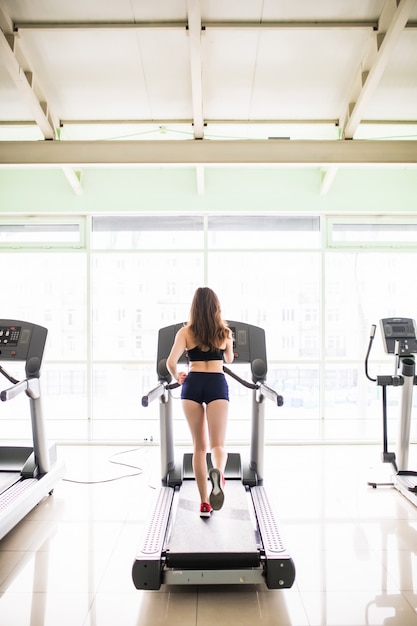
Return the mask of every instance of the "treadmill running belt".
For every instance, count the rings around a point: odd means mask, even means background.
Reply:
[[[259,547],[257,543],[255,528],[248,509],[248,496],[240,480],[230,480],[226,482],[225,491],[225,502],[223,508],[219,511],[214,511],[209,518],[199,518],[199,498],[195,480],[184,481],[176,497],[178,505],[166,553],[166,566],[178,569],[233,569],[259,566]]]

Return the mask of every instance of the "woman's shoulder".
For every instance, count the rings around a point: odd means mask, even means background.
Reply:
[[[184,337],[187,343],[187,347],[190,342],[192,346],[194,338],[188,325],[184,325],[178,332]]]

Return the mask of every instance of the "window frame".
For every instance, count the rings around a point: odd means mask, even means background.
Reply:
[[[410,241],[405,241],[390,239],[382,239],[377,241],[369,239],[361,239],[345,241],[338,240],[334,238],[335,227],[344,225],[353,227],[357,226],[359,230],[374,226],[380,229],[394,227],[404,227],[411,226],[415,227],[417,241],[417,217],[406,215],[396,216],[394,217],[385,215],[371,216],[328,216],[326,220],[326,248],[331,249],[359,249],[368,248],[373,250],[382,249],[415,249],[417,243]]]
[[[51,237],[50,241],[46,238],[42,241],[19,239],[12,241],[2,241],[0,236],[0,250],[10,250],[15,249],[22,250],[43,250],[47,249],[80,250],[85,250],[87,246],[87,238],[86,217],[79,216],[74,218],[70,217],[35,217],[0,218],[0,235],[4,227],[12,227],[21,228],[23,233],[27,229],[28,234],[33,228],[33,232],[43,233],[42,228],[47,232],[60,232],[59,227],[63,227],[61,232],[65,232],[65,226],[72,227],[76,232],[78,228],[78,241],[57,241]]]

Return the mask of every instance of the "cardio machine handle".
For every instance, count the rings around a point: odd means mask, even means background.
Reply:
[[[252,383],[243,379],[227,367],[225,365],[223,368],[225,373],[226,373],[236,380],[241,384],[246,387],[255,390],[260,389],[262,395],[263,395],[278,405],[276,406],[283,406],[283,397],[279,395],[276,391],[269,387],[264,383]]]
[[[225,365],[223,368],[224,372],[236,380],[241,384],[246,387],[252,389],[258,389],[260,385],[253,383],[252,383],[243,379],[234,372],[227,367]]]
[[[364,364],[365,368],[365,374],[368,379],[373,382],[376,382],[377,379],[370,376],[368,369],[368,362],[376,330],[376,325],[372,324],[370,333],[369,342],[366,355]]]
[[[241,378],[235,373],[225,366],[223,371],[236,380],[245,387],[255,390],[259,389],[262,395],[271,400],[278,406],[283,406],[284,402],[283,397],[264,383],[252,383]],[[163,395],[164,395],[165,391],[180,387],[179,383],[175,382],[170,384],[164,383],[160,383],[146,394],[142,398],[142,406],[146,408],[152,402]]]
[[[30,398],[34,399],[38,399],[40,396],[40,392],[39,379],[35,378],[33,379],[26,379],[22,381],[17,383],[11,387],[2,391],[0,395],[0,399],[4,402],[12,399],[19,395],[20,393],[25,392]]]
[[[283,396],[279,395],[275,390],[269,387],[264,383],[260,383],[260,390],[261,394],[267,398],[275,403],[279,407],[283,406],[284,402]]]
[[[179,383],[173,383],[169,384],[163,383],[159,383],[158,385],[142,397],[142,406],[146,408],[152,402],[163,395],[167,389],[168,390],[177,388],[180,386]]]

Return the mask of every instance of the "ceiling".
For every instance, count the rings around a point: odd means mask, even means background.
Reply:
[[[16,164],[43,158],[40,144],[49,144],[47,160],[82,161],[73,151],[108,141],[123,145],[129,142],[150,144],[175,142],[176,150],[187,140],[206,145],[209,140],[233,146],[234,155],[262,141],[261,161],[266,159],[270,143],[302,142],[294,160],[302,160],[306,142],[339,142],[354,150],[352,144],[379,139],[375,152],[391,151],[388,142],[403,143],[417,141],[417,0],[227,0],[73,0],[64,3],[53,0],[0,0],[0,162],[7,163],[7,153]],[[417,161],[416,143],[407,148],[407,162]],[[62,144],[59,156],[51,158],[52,144]],[[83,158],[100,161],[99,149]],[[71,156],[62,151],[64,143],[72,148]],[[124,161],[122,149],[112,159]],[[219,150],[212,158],[222,161]],[[36,142],[30,152],[27,142]],[[156,161],[164,158],[157,152]]]

